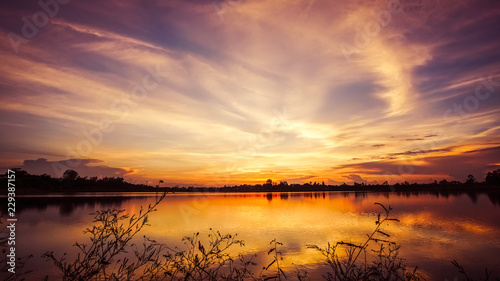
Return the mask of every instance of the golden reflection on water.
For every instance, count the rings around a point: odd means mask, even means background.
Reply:
[[[376,214],[382,212],[382,208],[373,203],[378,202],[394,208],[392,216],[401,220],[384,226],[383,230],[391,235],[391,239],[401,245],[400,256],[406,259],[409,266],[416,266],[432,280],[453,280],[457,273],[451,265],[452,260],[457,259],[467,268],[483,272],[485,266],[500,266],[500,206],[496,206],[484,195],[477,196],[473,202],[467,195],[445,197],[428,194],[407,194],[321,192],[317,193],[256,193],[234,194],[168,194],[150,217],[150,226],[144,228],[142,234],[173,247],[182,247],[181,238],[199,232],[203,242],[211,228],[225,234],[237,234],[245,243],[244,247],[235,246],[231,250],[232,254],[257,255],[254,261],[264,264],[272,259],[266,254],[271,247],[269,243],[273,238],[284,244],[281,248],[284,269],[290,271],[297,267],[308,272],[312,280],[318,279],[325,270],[323,257],[317,251],[307,248],[308,243],[320,246],[339,241],[362,243],[375,227]],[[19,218],[18,238],[20,254],[30,254],[39,255],[47,250],[53,250],[57,253],[74,253],[73,243],[87,239],[82,232],[91,223],[93,211],[110,208],[126,209],[128,213],[137,213],[141,207],[154,201],[155,196],[129,199],[112,203],[87,203],[69,208],[63,212],[64,204],[24,211]],[[48,270],[45,261],[36,261],[31,266],[39,271]]]
[[[500,250],[499,225],[492,217],[500,218],[499,208],[490,205],[488,211],[480,205],[472,203],[467,197],[439,198],[432,195],[423,195],[410,197],[382,194],[326,193],[225,194],[169,195],[158,207],[158,212],[151,216],[151,226],[147,231],[149,236],[170,243],[177,243],[181,237],[197,232],[206,235],[210,228],[226,233],[235,234],[247,244],[244,248],[234,248],[232,253],[257,254],[264,262],[270,260],[266,253],[270,248],[269,242],[274,238],[285,244],[282,248],[284,257],[282,264],[289,271],[296,265],[303,265],[305,269],[313,270],[323,266],[323,258],[318,252],[307,248],[308,243],[324,246],[329,242],[342,241],[356,243],[362,243],[375,227],[376,214],[384,211],[375,202],[394,207],[393,217],[401,219],[399,223],[395,222],[384,226],[384,231],[388,232],[393,240],[402,246],[400,256],[406,258],[409,265],[420,265],[420,270],[428,271],[434,275],[433,268],[427,270],[421,266],[437,261],[443,266],[448,266],[451,260],[460,258],[465,255],[481,256],[486,244]],[[137,202],[130,202],[126,208],[132,209]],[[480,203],[488,205],[487,198],[482,198]],[[497,265],[500,261],[498,257],[491,256],[495,261]],[[459,207],[462,211],[456,212]]]

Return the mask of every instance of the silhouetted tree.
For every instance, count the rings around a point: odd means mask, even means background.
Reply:
[[[63,179],[72,181],[77,180],[75,179],[79,176],[78,172],[77,172],[73,170],[70,169],[66,170],[63,174]]]
[[[466,178],[468,178],[465,183],[468,184],[472,185],[473,184],[477,183],[477,182],[474,176],[472,175],[468,175],[468,177]]]
[[[12,168],[14,169],[10,169],[15,172],[15,175],[16,179],[25,178],[29,176],[28,172],[24,170],[23,170],[20,168]]]
[[[286,181],[280,181],[280,184],[278,185],[283,186],[288,186],[288,182]]]
[[[438,183],[441,185],[447,185],[448,183],[449,182],[445,179],[444,179]]]
[[[488,172],[486,177],[485,180],[487,184],[496,185],[500,185],[500,169],[498,169],[492,172]]]
[[[272,186],[273,184],[273,183],[272,179],[268,179],[265,184],[267,186]]]

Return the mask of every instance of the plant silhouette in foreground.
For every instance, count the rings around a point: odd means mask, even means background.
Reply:
[[[169,277],[172,279],[197,280],[217,280],[221,279],[228,280],[232,280],[238,277],[247,276],[249,272],[245,267],[234,267],[234,258],[226,251],[234,245],[244,246],[244,242],[236,239],[236,235],[232,235],[228,234],[224,235],[217,231],[211,229],[211,233],[208,235],[209,239],[207,247],[199,240],[199,233],[194,234],[192,237],[184,237],[182,240],[186,247],[185,251],[179,248],[167,248],[168,252],[164,255],[165,259],[164,264],[158,264],[164,273],[164,277]]]
[[[236,239],[236,235],[225,234],[212,230],[208,237],[208,244],[203,244],[199,239],[199,233],[182,239],[185,249],[169,247],[144,236],[144,242],[140,247],[135,244],[128,245],[148,222],[148,216],[163,199],[165,193],[153,203],[149,205],[147,209],[141,209],[138,215],[131,216],[124,214],[124,210],[108,210],[96,212],[93,226],[88,228],[83,232],[90,235],[90,244],[74,243],[79,252],[74,261],[68,262],[65,253],[61,258],[57,258],[53,252],[48,252],[43,255],[47,260],[52,261],[62,274],[64,280],[241,280],[245,279],[256,280],[266,280],[275,279],[275,276],[267,277],[262,273],[258,276],[250,268],[257,265],[251,258],[247,260],[243,255],[231,256],[228,252],[229,248],[236,245],[243,246],[245,242]],[[277,279],[281,274],[285,275],[276,262]],[[264,269],[271,269],[277,258],[276,253],[275,260]],[[274,252],[280,243],[274,240]]]
[[[276,264],[276,272],[272,275],[268,277],[267,278],[265,275],[261,276],[265,279],[263,280],[274,279],[281,280],[281,276],[283,276],[283,278],[287,279],[286,275],[280,266],[280,260],[283,260],[283,256],[281,251],[278,250],[278,246],[282,246],[283,244],[275,239],[274,239],[269,243],[273,246],[272,247],[268,252],[268,256],[269,255],[274,253],[274,258],[272,262],[265,267],[264,266],[264,270],[268,270],[272,265]]]
[[[460,274],[463,275],[465,281],[472,281],[475,279],[470,278],[466,272],[463,266],[459,264],[456,260],[453,260],[452,263],[457,269]],[[492,271],[487,268],[485,268],[485,276],[484,281],[486,281],[493,280],[492,273]],[[500,280],[500,278],[497,277],[495,280]],[[481,278],[477,280],[484,280]]]
[[[359,245],[341,241],[334,244],[329,244],[324,248],[314,245],[308,245],[308,247],[319,251],[325,258],[333,273],[329,272],[324,277],[328,280],[423,280],[422,276],[416,272],[417,268],[412,271],[409,271],[402,258],[398,257],[399,251],[399,247],[396,243],[389,240],[390,235],[380,229],[388,221],[399,221],[390,217],[391,207],[387,208],[383,205],[379,203],[375,203],[383,208],[384,213],[380,214],[375,222],[376,226],[372,233],[368,235],[368,237],[365,242]],[[367,258],[368,254],[376,256],[368,262]],[[372,243],[376,244],[376,248],[369,248]],[[345,256],[342,256],[340,252],[343,248]],[[359,258],[363,255],[364,259]]]
[[[4,224],[3,220],[3,216],[4,215],[0,214],[0,246],[1,250],[0,267],[0,272],[5,272],[10,275],[4,277],[4,281],[25,280],[24,276],[25,276],[32,272],[24,269],[26,263],[34,256],[30,255],[22,257],[13,257],[14,261],[15,269],[15,273],[12,274],[11,275],[9,269],[13,270],[11,265],[12,259],[7,255],[10,255],[10,249],[13,244],[9,244],[9,238],[10,230],[8,230],[7,226],[1,226]]]
[[[125,210],[114,210],[97,211],[92,225],[83,232],[90,235],[90,244],[81,244],[76,241],[75,245],[79,250],[76,259],[72,262],[67,262],[66,253],[60,258],[56,258],[53,252],[47,252],[42,256],[53,262],[63,275],[64,280],[88,280],[92,279],[115,280],[129,279],[140,268],[148,269],[148,264],[154,263],[153,257],[158,255],[162,248],[157,246],[156,242],[149,240],[145,240],[143,252],[134,251],[136,259],[132,262],[129,258],[123,255],[127,253],[127,245],[141,230],[148,223],[148,216],[163,199],[166,195],[164,194],[158,198],[154,204],[150,204],[146,210],[141,207],[138,215],[132,215],[124,214]],[[128,220],[128,224],[123,223]]]

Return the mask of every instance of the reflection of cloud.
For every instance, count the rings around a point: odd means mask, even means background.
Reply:
[[[451,220],[448,218],[441,218],[431,213],[425,212],[421,212],[419,213],[407,214],[401,215],[398,219],[400,220],[401,224],[407,227],[418,228],[426,228],[434,230],[443,230],[460,232],[461,233],[466,232],[470,232],[478,234],[486,234],[495,230],[487,224],[461,219]]]

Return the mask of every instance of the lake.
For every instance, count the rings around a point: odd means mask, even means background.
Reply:
[[[149,218],[150,226],[146,226],[141,233],[160,242],[173,246],[180,246],[182,237],[198,232],[205,238],[210,232],[210,228],[229,234],[237,233],[239,238],[245,241],[245,247],[234,246],[230,253],[255,254],[263,264],[272,258],[267,255],[272,238],[284,244],[280,248],[284,254],[282,264],[286,272],[292,272],[295,267],[307,271],[311,280],[320,280],[327,269],[322,254],[307,247],[308,243],[322,246],[339,241],[361,243],[374,228],[377,213],[384,211],[375,202],[392,207],[391,216],[400,220],[383,226],[383,231],[391,235],[390,239],[401,246],[399,256],[405,258],[407,266],[416,267],[429,280],[453,280],[461,277],[450,261],[456,260],[465,267],[471,277],[484,277],[484,268],[494,269],[494,276],[500,276],[500,205],[498,199],[484,194],[395,193],[321,192],[297,193],[252,193],[202,194],[198,193],[168,194]],[[47,251],[54,251],[59,258],[64,252],[75,253],[75,247],[71,246],[76,242],[89,242],[83,231],[93,220],[92,212],[109,208],[126,209],[128,213],[137,213],[141,207],[155,201],[155,194],[90,194],[74,196],[49,196],[41,198],[18,197],[16,203],[17,209],[16,246],[18,256],[33,254],[26,267],[35,271],[26,277],[30,280],[39,280],[46,274],[57,274],[53,265],[39,257]]]

